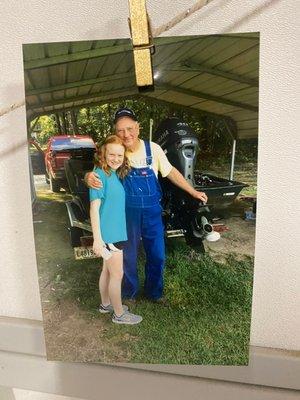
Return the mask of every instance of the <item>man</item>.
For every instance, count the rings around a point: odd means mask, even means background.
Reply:
[[[154,301],[158,301],[162,298],[163,288],[163,276],[165,257],[164,234],[160,203],[161,193],[159,183],[157,178],[158,172],[199,201],[207,202],[207,197],[205,193],[196,191],[185,179],[181,173],[171,165],[161,147],[157,143],[139,140],[139,124],[133,111],[127,108],[120,108],[115,115],[114,122],[116,135],[121,139],[126,148],[126,154],[130,162],[131,168],[130,172],[123,182],[126,196],[126,217],[128,241],[124,249],[124,274],[122,290],[122,298],[135,299],[138,292],[138,282],[137,261],[138,249],[141,238],[145,249],[146,257],[144,291],[146,297]],[[99,188],[101,183],[95,173],[91,172],[86,175],[86,182],[89,187]]]

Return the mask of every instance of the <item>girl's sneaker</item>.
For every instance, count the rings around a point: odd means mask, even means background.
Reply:
[[[142,321],[142,317],[138,315],[133,314],[128,312],[126,312],[121,315],[122,316],[117,316],[114,314],[113,313],[112,322],[114,323],[121,324],[125,324],[132,325],[140,323]]]
[[[110,303],[108,306],[105,306],[101,304],[100,305],[98,309],[99,312],[103,314],[112,313],[114,312],[113,307]],[[128,311],[128,306],[123,304],[122,306],[123,306],[124,313]]]

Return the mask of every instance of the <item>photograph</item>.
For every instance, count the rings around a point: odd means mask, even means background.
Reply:
[[[72,362],[212,365],[248,365],[255,243],[257,177],[259,70],[259,32],[187,36],[156,37],[151,47],[153,85],[143,88],[137,87],[132,43],[130,39],[123,39],[23,44],[24,77],[31,192],[35,245],[47,356],[48,360]]]

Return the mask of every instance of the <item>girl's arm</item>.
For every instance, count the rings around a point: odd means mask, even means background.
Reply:
[[[93,243],[93,250],[96,255],[105,259],[109,258],[109,253],[105,246],[105,244],[103,240],[101,235],[100,224],[100,218],[99,209],[101,204],[101,200],[100,199],[96,199],[91,201],[90,206],[90,216],[93,235],[94,240]]]

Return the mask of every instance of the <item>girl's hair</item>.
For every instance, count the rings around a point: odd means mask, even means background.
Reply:
[[[97,150],[95,154],[94,161],[95,166],[101,167],[103,171],[108,175],[112,174],[111,173],[110,167],[108,165],[105,158],[107,145],[110,144],[118,144],[122,146],[126,150],[121,140],[118,136],[114,135],[110,135],[105,138],[101,145]],[[116,171],[119,177],[122,179],[127,175],[130,169],[130,166],[129,161],[125,153],[124,155],[124,159],[122,164]]]

